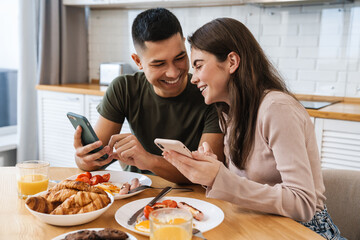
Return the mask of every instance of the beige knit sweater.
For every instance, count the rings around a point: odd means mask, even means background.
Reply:
[[[307,112],[300,103],[287,94],[276,91],[271,91],[264,98],[259,108],[253,149],[250,153],[246,169],[241,171],[230,163],[228,168],[222,165],[212,186],[207,189],[207,197],[225,200],[236,204],[241,207],[258,211],[286,216],[299,221],[310,221],[316,212],[324,209],[325,198],[324,193],[325,189],[321,171],[321,167],[314,129],[314,127]],[[229,163],[228,144],[225,138],[225,154]]]

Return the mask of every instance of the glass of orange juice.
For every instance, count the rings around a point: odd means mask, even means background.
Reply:
[[[49,179],[48,175],[49,169],[49,162],[37,160],[31,160],[22,162],[16,164],[16,174],[17,182],[18,196],[22,199],[26,199],[27,197],[43,191],[47,190],[48,186]]]
[[[151,212],[149,217],[150,223],[150,240],[192,240],[192,219],[193,219],[192,215],[189,211],[185,209],[173,208],[164,208],[156,210]]]

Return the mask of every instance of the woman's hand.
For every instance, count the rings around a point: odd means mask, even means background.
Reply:
[[[209,145],[205,141],[198,149],[198,151],[192,152],[192,158],[187,157],[174,151],[164,151],[163,154],[164,158],[173,165],[187,178],[192,182],[195,183],[207,186],[212,186],[212,185],[221,165],[221,162],[217,160],[217,156],[213,153]]]

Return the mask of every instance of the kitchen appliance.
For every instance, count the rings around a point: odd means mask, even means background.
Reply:
[[[100,85],[109,85],[113,79],[121,75],[126,74],[131,74],[135,72],[131,66],[130,64],[123,62],[107,62],[105,63],[101,63],[100,66]]]

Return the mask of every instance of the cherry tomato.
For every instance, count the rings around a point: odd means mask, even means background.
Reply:
[[[165,200],[161,203],[165,205],[169,208],[177,208],[177,202],[172,200]]]
[[[93,175],[89,172],[86,172],[83,174],[88,175],[86,176],[90,179],[92,176]]]
[[[94,175],[94,176],[90,178],[90,184],[92,185],[96,185],[96,184],[104,182],[102,176],[98,175]]]
[[[145,218],[149,219],[147,218],[149,218],[149,214],[154,210],[153,208],[147,205],[148,206],[145,206],[144,210],[144,214]]]
[[[79,174],[77,177],[77,178],[86,177],[90,179],[92,176],[93,175],[89,172],[84,172],[86,173]]]
[[[86,176],[78,176],[75,181],[79,181],[84,182],[90,184],[91,184],[90,179]]]
[[[104,182],[108,182],[110,178],[110,173],[109,173],[102,175],[102,177]]]

